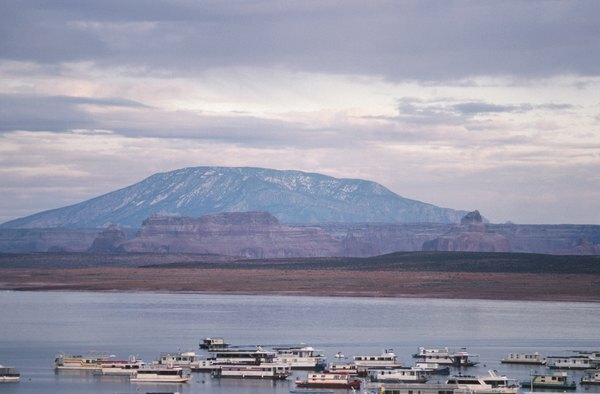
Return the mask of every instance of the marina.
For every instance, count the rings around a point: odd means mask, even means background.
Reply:
[[[500,363],[508,353],[534,353],[572,356],[593,355],[598,346],[595,329],[584,329],[600,322],[598,305],[591,303],[567,303],[562,313],[580,324],[570,326],[558,319],[538,325],[533,317],[525,331],[517,324],[534,311],[557,308],[557,304],[480,301],[369,299],[302,297],[258,297],[155,294],[127,294],[63,293],[0,293],[5,310],[5,318],[0,326],[0,347],[3,364],[16,366],[20,373],[20,383],[3,386],[10,394],[66,393],[92,392],[105,394],[150,392],[276,394],[317,391],[344,393],[352,389],[297,387],[296,381],[308,380],[309,374],[321,375],[320,371],[302,371],[289,366],[289,375],[284,378],[234,376],[242,370],[250,370],[277,358],[278,350],[288,354],[292,349],[312,348],[319,357],[323,356],[328,372],[361,381],[360,392],[392,392],[408,387],[425,394],[429,388],[450,389],[446,381],[459,374],[487,378],[489,368],[520,382],[529,381],[534,366],[540,374],[553,373],[548,367]],[[471,354],[478,354],[480,364],[469,367],[447,366],[451,378],[433,373],[440,365],[429,364],[426,383],[373,382],[370,376],[358,377],[355,355],[359,361],[385,361],[378,358],[385,355],[405,370],[427,366],[412,358],[415,349],[433,343],[437,349],[465,349]],[[154,367],[179,368],[190,377],[180,382],[160,381],[157,373],[135,373],[111,374],[97,373],[98,368],[87,364],[94,361],[98,364],[118,368],[121,363],[146,361],[140,372]],[[226,352],[198,348],[206,334],[222,336],[230,344]],[[577,383],[576,392],[592,392],[598,386],[582,383],[587,370],[564,370]],[[54,359],[73,359],[73,369],[53,369]],[[357,314],[367,317],[353,323],[353,330],[344,330],[344,323]],[[311,312],[310,324],[295,319],[298,311]],[[443,329],[426,316],[436,316],[449,322]],[[477,329],[471,325],[467,335],[466,326],[460,326],[463,319],[477,320]],[[203,371],[195,369],[203,363],[209,363],[212,369]],[[371,372],[390,367],[364,367]],[[523,385],[518,392],[527,393],[531,388]],[[30,314],[18,313],[23,308],[30,310]],[[455,384],[457,394],[463,385]],[[258,311],[263,311],[260,318],[254,318]],[[115,327],[119,327],[119,336],[114,335]],[[570,329],[569,338],[562,337]],[[190,349],[173,351],[167,349]]]

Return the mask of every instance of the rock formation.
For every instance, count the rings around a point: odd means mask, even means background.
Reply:
[[[462,218],[460,225],[455,226],[447,233],[439,237],[424,243],[422,249],[425,251],[457,251],[480,252],[511,252],[510,244],[507,238],[500,234],[488,231],[478,210],[470,212]]]

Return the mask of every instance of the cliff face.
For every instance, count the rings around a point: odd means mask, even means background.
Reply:
[[[248,258],[320,257],[340,256],[340,243],[320,229],[313,227],[293,227],[281,225],[274,216],[264,212],[249,212],[247,213],[224,213],[208,215],[198,218],[176,217],[155,217],[145,220],[136,238],[118,245],[122,250],[128,252],[191,253],[214,254]]]
[[[198,218],[159,216],[148,218],[137,232],[130,229],[118,228],[80,230],[66,229],[0,229],[0,252],[11,253],[44,252],[54,251],[108,253],[120,252],[205,253],[239,257],[265,258],[278,257],[367,257],[402,251],[440,250],[449,251],[491,251],[560,254],[600,254],[600,225],[538,225],[488,224],[473,220],[463,221],[460,225],[424,223],[416,224],[358,224],[337,223],[317,225],[283,225],[274,216],[263,212],[250,212],[206,215]]]

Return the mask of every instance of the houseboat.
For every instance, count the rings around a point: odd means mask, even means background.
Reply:
[[[190,381],[192,378],[188,368],[177,367],[172,367],[153,365],[153,366],[140,369],[130,378],[130,381],[136,383],[184,383]]]
[[[330,373],[340,374],[353,375],[358,375],[359,372],[356,364],[352,363],[336,364],[331,363],[326,367],[325,372]]]
[[[395,353],[390,349],[386,349],[381,355],[359,355],[353,356],[353,362],[359,369],[362,367],[366,368],[379,367],[401,367],[402,365],[397,362],[397,357]]]
[[[517,382],[512,379],[510,379],[503,375],[499,375],[494,371],[490,370],[487,376],[472,376],[460,374],[449,378],[446,382],[446,384],[453,384],[466,387],[466,388],[474,393],[487,393],[510,394],[516,394],[520,386]]]
[[[0,366],[0,383],[16,383],[20,381],[20,374],[16,368],[12,367],[5,367],[1,365]]]
[[[583,385],[600,385],[600,370],[595,370],[597,371],[591,371],[585,374],[581,379],[580,383]]]
[[[403,367],[401,368],[379,368],[369,369],[370,380],[378,382],[392,382],[421,383],[425,383],[428,379],[428,374],[424,371],[422,369],[409,367]]]
[[[87,371],[97,373],[101,372],[101,367],[98,361],[110,361],[112,357],[108,355],[100,354],[76,355],[69,355],[59,354],[54,361],[54,366],[55,370]]]
[[[145,364],[142,360],[138,360],[135,356],[130,356],[128,360],[100,360],[97,362],[100,367],[100,371],[99,371],[102,375],[119,376],[130,376],[134,375],[137,371],[145,365]]]
[[[178,353],[162,353],[157,361],[153,361],[153,365],[173,366],[189,368],[192,370],[197,370],[203,363],[201,359],[197,356],[195,352],[182,352]]]
[[[594,369],[600,366],[600,359],[595,359],[590,357],[586,355],[577,355],[573,356],[548,356],[546,359],[546,363],[547,367],[555,369]]]
[[[221,350],[227,349],[229,346],[229,344],[225,342],[223,338],[218,337],[214,338],[208,337],[202,340],[199,345],[200,350],[201,349],[205,349],[210,351]]]
[[[431,348],[419,347],[418,352],[412,356],[420,362],[432,362],[445,365],[449,365],[461,367],[467,367],[474,366],[478,363],[473,361],[470,358],[475,356],[468,353],[464,348],[459,351],[450,351],[447,347],[441,348]]]
[[[545,358],[541,357],[539,353],[535,352],[536,353],[509,353],[506,357],[501,359],[501,363],[521,364],[540,365],[544,365],[546,362]]]
[[[250,378],[267,379],[280,380],[287,379],[291,373],[291,368],[289,364],[275,363],[263,363],[258,365],[250,364],[236,364],[220,365],[211,372],[211,376],[217,378]]]
[[[568,374],[565,372],[556,372],[550,375],[540,374],[532,374],[530,381],[524,381],[520,383],[525,388],[529,388],[532,390],[536,388],[550,389],[567,390],[576,390],[576,383],[573,381],[569,382],[568,378]]]
[[[274,363],[282,363],[290,365],[292,369],[303,369],[320,370],[324,369],[326,359],[324,355],[318,354],[314,348],[307,346],[294,346],[290,347],[274,347],[273,349],[276,353],[274,357]]]
[[[253,350],[223,350],[214,352],[213,357],[209,358],[215,364],[247,363],[252,363],[256,364],[265,363],[273,363],[276,355],[275,351],[269,351],[263,350],[260,346]]]
[[[329,388],[352,389],[359,389],[361,385],[362,381],[354,376],[346,374],[322,373],[308,373],[306,380],[297,379],[295,383],[298,387],[307,388]]]

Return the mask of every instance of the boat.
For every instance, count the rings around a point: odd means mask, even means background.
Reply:
[[[381,355],[359,355],[353,356],[353,362],[358,368],[364,367],[368,368],[375,367],[401,367],[402,365],[397,362],[397,357],[395,353],[390,349],[385,349]]]
[[[153,361],[153,365],[173,366],[189,368],[192,370],[198,369],[203,363],[202,362],[195,352],[182,352],[178,353],[162,353],[157,361]]]
[[[402,383],[400,382],[415,383],[425,383],[428,379],[429,374],[420,368],[406,367],[399,368],[381,368],[369,369],[370,380],[378,382],[395,382]]]
[[[420,362],[416,362],[418,363],[415,363],[415,367],[420,369],[426,372],[431,375],[449,375],[450,369],[450,367],[446,365],[441,365],[437,363]]]
[[[7,367],[0,365],[0,382],[3,383],[16,383],[20,381],[20,374],[16,368],[12,367]]]
[[[595,370],[597,371],[592,371],[588,372],[581,378],[580,383],[580,384],[585,385],[600,385],[600,370]]]
[[[322,370],[325,366],[325,356],[321,354],[317,354],[314,348],[307,346],[293,346],[289,347],[274,347],[273,349],[276,353],[274,357],[274,363],[282,363],[290,365],[292,369],[305,369]]]
[[[447,347],[441,348],[431,348],[419,347],[418,352],[411,356],[421,362],[434,362],[440,364],[462,367],[468,367],[477,365],[477,362],[472,361],[470,358],[475,356],[470,354],[464,348],[459,351],[450,351]]]
[[[545,358],[541,357],[539,353],[535,352],[536,353],[509,353],[506,357],[501,359],[501,363],[522,364],[544,365],[546,362]]]
[[[97,373],[101,372],[101,367],[98,361],[110,361],[113,356],[102,354],[74,355],[59,354],[54,361],[54,369],[59,370],[88,371]]]
[[[358,375],[359,372],[356,364],[352,363],[339,364],[335,364],[331,363],[326,367],[325,372],[330,373],[341,374],[354,375]]]
[[[571,356],[548,356],[546,359],[546,363],[547,367],[555,369],[594,369],[600,366],[600,359],[596,359],[588,356],[589,355],[583,355],[579,355]]]
[[[218,337],[214,338],[208,337],[202,340],[199,345],[200,350],[201,349],[205,349],[211,351],[227,349],[229,346],[229,344],[225,342],[223,338]]]
[[[184,383],[190,381],[192,378],[188,368],[153,365],[145,368],[140,369],[130,378],[130,382],[139,383]]]
[[[138,360],[135,356],[130,356],[128,360],[100,360],[96,363],[101,367],[99,373],[103,375],[118,376],[130,376],[134,375],[137,371],[145,365],[145,364],[142,360]]]
[[[281,380],[286,379],[291,373],[291,368],[289,364],[275,363],[264,363],[260,364],[236,364],[220,365],[210,373],[213,378],[253,378],[266,379]]]
[[[530,381],[524,381],[520,383],[524,387],[528,387],[532,389],[537,388],[544,388],[566,390],[576,390],[576,384],[574,381],[568,382],[568,374],[565,372],[556,372],[550,375],[544,374],[532,374]]]
[[[213,353],[213,357],[209,358],[214,364],[250,363],[258,364],[263,363],[273,363],[277,352],[263,350],[259,345],[256,349],[244,350],[243,349],[237,350],[221,350]]]
[[[324,373],[309,373],[306,379],[302,381],[299,377],[295,382],[297,387],[306,388],[331,388],[354,389],[359,389],[361,385],[362,381],[354,376],[346,374]]]
[[[517,382],[512,379],[510,379],[503,375],[498,375],[496,371],[489,370],[487,376],[477,376],[463,375],[461,374],[450,377],[446,382],[446,384],[453,384],[466,387],[466,388],[474,393],[488,393],[511,394],[516,394],[520,386]]]

